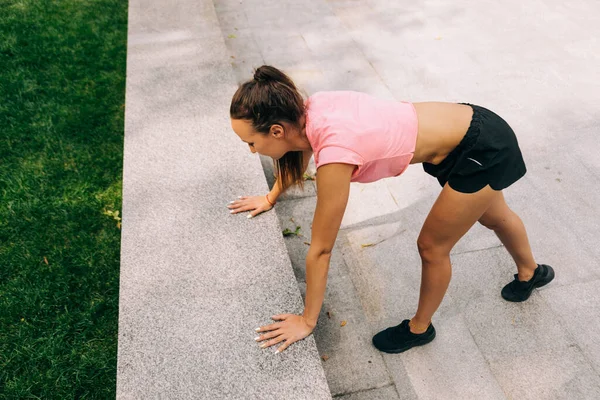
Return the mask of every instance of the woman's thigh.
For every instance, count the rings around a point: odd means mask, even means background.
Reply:
[[[461,237],[474,225],[503,192],[493,190],[489,185],[474,193],[465,194],[454,190],[446,183],[425,221],[419,236],[418,243],[420,252],[432,252],[438,254],[448,254]]]

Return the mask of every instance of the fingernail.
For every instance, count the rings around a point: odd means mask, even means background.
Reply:
[[[264,344],[263,344],[259,347],[264,348],[266,347],[266,343]]]
[[[255,330],[256,332],[260,331],[260,328],[256,328]]]
[[[232,204],[236,201],[231,201],[227,204]]]
[[[234,213],[234,210],[230,210],[230,213]]]
[[[253,217],[250,213],[247,217],[249,219]]]
[[[278,350],[276,350],[275,353],[276,354],[280,353],[280,351]]]
[[[257,337],[253,339],[256,341],[257,341],[261,338],[260,337],[260,336]]]
[[[242,197],[243,196],[238,196],[238,199],[241,199]]]

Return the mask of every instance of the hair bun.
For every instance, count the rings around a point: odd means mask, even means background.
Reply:
[[[279,75],[281,75],[281,72],[273,67],[267,65],[263,65],[255,70],[254,77],[255,82],[263,83],[273,81],[278,81]]]

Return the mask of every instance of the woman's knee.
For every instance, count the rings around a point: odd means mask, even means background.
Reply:
[[[436,241],[433,237],[422,233],[417,240],[417,245],[419,253],[421,258],[424,263],[429,263],[434,264],[449,257],[449,253],[451,249],[445,248],[448,247]]]

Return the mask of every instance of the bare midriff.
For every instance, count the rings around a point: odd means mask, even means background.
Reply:
[[[456,148],[465,135],[470,125],[473,113],[473,109],[469,106],[455,103],[431,102],[424,102],[420,103],[413,103],[417,114],[418,122],[418,131],[416,145],[411,164],[427,162],[433,164],[438,164],[445,159],[452,150]]]

